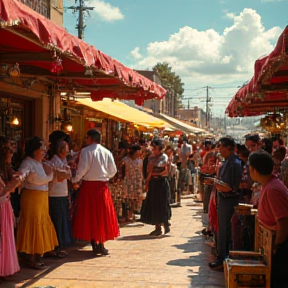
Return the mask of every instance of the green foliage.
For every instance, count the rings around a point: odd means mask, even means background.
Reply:
[[[167,90],[173,93],[177,98],[177,105],[179,109],[183,105],[180,103],[182,103],[181,99],[183,98],[184,88],[184,83],[181,82],[181,78],[173,72],[172,73],[172,69],[167,62],[162,62],[164,63],[158,63],[154,66],[153,71],[156,72],[161,82],[161,85]]]

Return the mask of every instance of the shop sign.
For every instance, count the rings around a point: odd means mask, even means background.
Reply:
[[[91,122],[93,122],[102,123],[103,119],[88,117],[86,117],[86,121],[87,120]]]

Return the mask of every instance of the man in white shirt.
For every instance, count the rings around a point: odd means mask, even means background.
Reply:
[[[108,181],[116,174],[117,170],[112,153],[101,145],[101,135],[99,131],[92,129],[87,131],[86,139],[88,146],[82,149],[77,170],[76,175],[72,180],[73,183],[77,183],[82,179],[81,187],[79,193],[78,204],[77,209],[73,218],[72,230],[74,238],[83,240],[90,241],[95,255],[108,255],[108,250],[104,248],[104,242],[115,239],[119,234],[117,219],[113,203],[108,187]]]
[[[187,140],[183,140],[183,143],[180,150],[180,158],[182,159],[180,159],[182,163],[181,167],[184,168],[186,168],[186,166],[188,159],[189,155],[192,154],[192,146],[188,144],[187,145]]]

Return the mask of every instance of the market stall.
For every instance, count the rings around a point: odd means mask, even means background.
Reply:
[[[239,89],[227,107],[225,112],[231,117],[240,117],[260,115],[269,112],[273,113],[276,112],[276,114],[282,111],[286,113],[288,104],[288,88],[287,84],[288,78],[288,25],[280,36],[273,51],[267,56],[261,58],[256,61],[254,67],[254,74],[252,78],[249,82]]]

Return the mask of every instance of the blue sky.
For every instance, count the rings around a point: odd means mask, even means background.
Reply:
[[[224,111],[226,104],[236,91],[238,87],[253,76],[253,67],[255,60],[264,55],[269,54],[282,31],[288,23],[288,0],[146,0],[86,0],[87,5],[96,7],[86,20],[85,41],[129,67],[136,69],[150,69],[159,62],[167,61],[181,78],[186,90],[185,94],[186,98],[190,97],[190,105],[204,106],[202,100],[205,90],[200,87],[211,86],[211,96],[214,103],[212,108],[216,114]],[[68,9],[64,16],[64,26],[72,34],[77,35],[75,28],[77,16]],[[65,7],[74,5],[75,0],[64,0]]]

